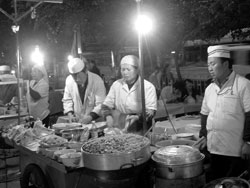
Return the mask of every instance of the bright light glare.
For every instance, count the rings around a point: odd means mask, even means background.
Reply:
[[[39,65],[44,65],[44,57],[42,53],[41,54],[40,50],[38,46],[36,46],[34,51],[31,55],[31,60],[35,63]]]
[[[74,58],[73,57],[72,55],[68,55],[68,61],[70,61]]]
[[[15,70],[11,70],[11,74],[14,75],[15,75]]]
[[[175,51],[171,51],[172,54],[175,54]]]
[[[139,31],[142,34],[146,34],[150,32],[153,28],[153,26],[152,19],[150,18],[146,15],[139,15],[137,18],[137,19],[135,23],[135,27],[138,33]]]

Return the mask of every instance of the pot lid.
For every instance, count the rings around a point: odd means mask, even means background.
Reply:
[[[152,159],[156,162],[160,163],[164,163],[166,165],[176,165],[187,164],[199,161],[201,158],[202,160],[202,156],[199,150],[190,146],[182,145],[171,145],[173,146],[169,146],[163,147],[159,149],[153,154]]]

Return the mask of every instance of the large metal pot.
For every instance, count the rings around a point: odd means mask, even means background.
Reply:
[[[199,175],[202,174],[203,170],[203,161],[205,157],[203,154],[202,154],[196,149],[190,146],[182,145],[172,145],[174,146],[169,146],[163,147],[157,150],[152,157],[153,161],[155,162],[156,172],[156,176],[161,178],[168,179],[176,179],[191,178]]]
[[[147,138],[137,135],[129,134],[124,135],[119,135],[103,137],[90,140],[82,146],[81,150],[83,159],[84,167],[95,170],[101,170],[105,171],[112,170],[118,170],[132,167],[137,166],[146,162],[150,159],[151,155],[150,150],[150,142]],[[134,144],[133,149],[129,150],[122,148],[120,152],[116,150],[119,146],[121,139],[127,147],[131,146],[132,148],[133,143],[129,143],[128,139],[132,139],[132,142],[138,142]],[[128,141],[128,143],[124,142]]]

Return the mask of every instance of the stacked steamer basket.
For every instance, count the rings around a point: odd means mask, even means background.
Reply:
[[[196,149],[190,146],[184,145],[172,145],[168,146],[162,147],[160,149],[156,150],[152,157],[155,165],[155,178],[156,182],[155,184],[155,188],[162,188],[166,187],[179,188],[202,188],[205,184],[205,177],[203,167],[203,161],[205,156]]]
[[[150,149],[150,141],[146,138],[138,135],[130,134],[126,134],[122,135],[116,135],[103,137],[90,140],[83,145],[81,149],[84,164],[85,168],[85,173],[89,176],[88,180],[91,187],[107,187],[132,188],[145,187],[149,186],[148,182],[142,181],[140,179],[149,180],[146,176],[145,172],[149,172],[149,161],[151,156]]]

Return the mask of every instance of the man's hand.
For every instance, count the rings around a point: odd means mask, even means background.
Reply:
[[[114,126],[114,122],[113,117],[109,115],[109,116],[106,117],[107,126],[109,127],[113,127]]]
[[[146,117],[147,119],[152,118],[153,118],[153,117],[155,113],[155,111],[150,109],[147,109],[146,112]]]
[[[198,148],[196,149],[203,150],[207,145],[207,138],[203,136],[201,138],[196,141],[193,145],[193,147]]]
[[[241,158],[246,159],[244,160],[249,160],[250,158],[250,144],[248,144],[245,142],[242,147],[241,154]]]
[[[124,126],[123,132],[126,133],[128,129],[135,121],[139,120],[139,116],[137,115],[127,115],[125,123],[125,128]]]
[[[137,115],[129,115],[126,117],[126,121],[127,121],[131,122],[129,123],[130,125],[134,123],[135,121],[139,120],[139,116]]]
[[[80,123],[84,124],[88,124],[92,121],[92,117],[89,115],[84,115],[83,118],[80,119]]]
[[[70,112],[69,114],[68,112],[68,115],[69,123],[76,122],[77,122],[80,120],[76,117]]]

